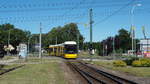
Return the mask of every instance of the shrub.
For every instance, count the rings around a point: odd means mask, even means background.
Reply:
[[[150,67],[150,59],[148,59],[144,58],[139,60],[133,61],[132,66],[139,67]]]
[[[143,58],[139,60],[141,61],[145,61],[150,62],[150,59],[148,58]]]
[[[119,67],[124,67],[128,65],[124,62],[125,61],[120,60],[117,60],[113,62],[113,65]]]
[[[148,59],[144,58],[139,60],[141,61],[141,62],[143,66],[148,67],[150,67],[150,59],[146,58]]]
[[[2,64],[0,64],[0,69],[4,67],[4,65]]]
[[[137,60],[132,62],[132,66],[137,67],[141,67],[142,65],[141,61]]]
[[[129,57],[123,61],[126,62],[127,65],[132,65],[132,62],[139,59],[140,58],[134,57]]]

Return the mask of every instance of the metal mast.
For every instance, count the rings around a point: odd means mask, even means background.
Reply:
[[[40,59],[42,54],[41,52],[42,50],[41,51],[41,47],[42,41],[41,43],[42,35],[42,30],[41,26],[42,24],[40,22],[40,30],[39,43],[39,57]]]
[[[93,22],[92,18],[93,14],[93,10],[91,8],[89,12],[90,22],[89,21],[90,25],[90,49],[91,59],[90,59],[92,62],[92,53],[93,47],[92,43],[93,37],[92,39],[93,35],[92,26]]]

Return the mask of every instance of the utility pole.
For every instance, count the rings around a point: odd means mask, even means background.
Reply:
[[[77,48],[79,54],[79,33],[77,33]]]
[[[105,54],[105,45],[103,41],[103,57]]]
[[[41,51],[41,47],[42,41],[41,43],[42,35],[42,27],[41,29],[42,24],[40,22],[40,30],[39,43],[39,57],[40,59],[42,54],[41,52],[42,50]]]
[[[113,37],[113,50],[114,60],[115,58],[115,53],[116,55],[115,48],[115,37]]]
[[[10,30],[12,29],[9,29],[8,32],[8,43],[7,41],[8,45],[7,43],[7,48],[9,48],[10,42]],[[7,49],[7,55],[9,55],[9,51]]]
[[[57,46],[57,37],[56,35],[55,43]]]
[[[146,27],[142,26],[142,30],[144,37],[145,40],[147,38],[145,32],[145,28]]]
[[[105,47],[106,53],[105,51],[105,56],[107,56],[107,48],[108,50],[107,45],[106,43]]]
[[[147,37],[147,55],[149,52],[149,42]]]
[[[30,48],[30,41],[32,37],[31,35],[28,40],[28,49],[27,47],[28,52],[28,56],[29,56]]]
[[[8,37],[8,47],[10,43],[10,30],[9,28]]]
[[[27,53],[29,58],[29,46],[30,48],[29,44],[30,46],[29,40],[30,42],[30,38],[29,36],[28,42]]]
[[[93,34],[91,33],[93,32],[92,29],[93,20],[92,19],[93,13],[92,9],[90,9],[89,13],[90,19],[90,23],[89,21],[90,25],[90,48],[91,60],[92,62],[92,52],[93,48],[92,41],[93,40],[92,37]]]
[[[134,26],[131,26],[132,30],[132,55],[134,55],[134,34],[133,31],[134,33],[133,27]]]

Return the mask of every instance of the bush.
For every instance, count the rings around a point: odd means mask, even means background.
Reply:
[[[141,61],[137,60],[132,62],[132,66],[137,67],[141,67],[142,65]]]
[[[128,65],[124,62],[125,61],[120,60],[117,60],[113,62],[113,65],[119,67],[124,67]]]
[[[133,61],[132,66],[139,67],[150,67],[150,59],[148,59],[144,58],[139,60]]]
[[[141,62],[143,66],[148,67],[150,67],[150,59],[146,58],[148,59],[144,58],[139,60],[141,61]]]
[[[127,65],[132,65],[132,62],[139,59],[138,57],[129,57],[123,61],[126,62]]]

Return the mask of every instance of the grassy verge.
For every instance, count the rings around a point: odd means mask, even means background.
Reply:
[[[94,55],[90,55],[89,52],[85,51],[81,51],[79,54],[79,58],[87,58],[100,59],[113,60],[113,58],[114,60],[114,56],[99,56],[96,52]],[[120,57],[115,57],[115,58],[119,58]]]
[[[96,54],[95,54],[91,56],[89,53],[90,52],[85,52],[83,51],[79,53],[79,58],[92,58],[90,57],[95,58],[101,58],[101,56],[99,56]]]
[[[4,72],[4,70],[10,69],[18,66],[18,64],[14,64],[12,65],[0,65],[0,73],[3,72]]]
[[[14,64],[12,65],[3,65],[5,66],[1,69],[8,69],[19,66],[18,64]]]
[[[3,56],[5,57],[1,60],[6,60],[13,59],[14,56]]]
[[[113,62],[111,61],[94,61],[93,64],[94,64],[105,67],[105,68],[117,71],[119,71],[127,73],[140,77],[150,77],[150,67],[129,67],[131,66],[125,67],[117,67],[113,66]]]
[[[64,75],[62,71],[61,69],[60,71],[60,67],[58,62],[47,62],[49,63],[45,62],[47,63],[35,64],[28,64],[21,68],[14,71],[8,73],[4,75],[0,78],[0,84],[66,84],[66,80],[64,79]]]

